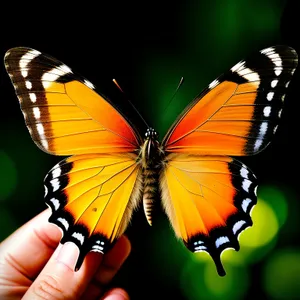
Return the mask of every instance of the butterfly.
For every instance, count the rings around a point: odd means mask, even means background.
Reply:
[[[228,248],[239,250],[238,236],[242,231],[252,225],[250,213],[257,200],[257,180],[252,171],[235,157],[257,154],[267,146],[277,129],[288,85],[297,66],[297,52],[288,46],[280,45],[264,49],[241,61],[215,80],[189,104],[173,124],[160,143],[155,129],[148,127],[145,133],[140,133],[129,118],[106,96],[96,90],[92,83],[55,58],[30,48],[20,47],[9,49],[5,55],[5,65],[16,92],[30,135],[39,148],[48,153],[67,157],[52,168],[44,179],[45,201],[52,211],[49,222],[56,224],[63,232],[61,243],[74,242],[80,250],[76,268],[80,268],[86,254],[91,251],[106,253],[125,231],[135,208],[142,202],[147,222],[151,225],[153,220],[153,208],[159,195],[176,236],[193,252],[207,251],[215,263],[218,274],[223,277],[226,273],[221,261],[221,253]]]

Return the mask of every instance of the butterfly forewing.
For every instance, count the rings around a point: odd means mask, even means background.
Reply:
[[[15,88],[28,129],[35,143],[43,150],[49,153],[59,155],[68,155],[105,152],[130,152],[139,148],[140,138],[118,110],[112,106],[106,97],[97,93],[92,83],[75,73],[63,63],[49,56],[29,48],[13,48],[5,54],[5,66]]]
[[[256,154],[267,146],[276,130],[282,110],[284,98],[290,81],[297,65],[297,55],[294,49],[286,46],[274,46],[260,51],[248,59],[238,63],[226,73],[215,80],[197,97],[174,124],[164,139],[163,144],[167,152],[195,153],[201,155],[228,155],[239,156]]]

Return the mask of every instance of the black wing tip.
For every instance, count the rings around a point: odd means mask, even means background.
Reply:
[[[212,257],[214,261],[218,275],[221,277],[224,277],[226,274],[226,272],[223,265],[219,255],[215,257],[214,256]]]

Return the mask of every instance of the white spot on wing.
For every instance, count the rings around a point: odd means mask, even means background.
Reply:
[[[89,81],[85,79],[84,82],[85,85],[92,89],[95,89],[95,86]]]
[[[58,199],[52,198],[49,200],[53,203],[55,211],[56,210],[58,210],[60,206],[60,203]]]
[[[244,167],[242,167],[240,171],[241,176],[244,178],[248,178],[249,171]]]
[[[34,107],[33,110],[33,112],[35,119],[40,119],[41,114],[40,113],[40,109],[38,107]]]
[[[274,52],[274,48],[272,47],[268,47],[270,48],[266,48],[260,51],[262,54],[267,54],[269,52]]]
[[[278,81],[279,80],[275,79],[271,82],[271,86],[272,88],[276,87],[276,86],[278,82]]]
[[[40,137],[40,141],[42,145],[45,149],[48,149],[48,143],[45,137],[44,127],[43,127],[42,123],[37,123],[36,126],[37,131]]]
[[[240,62],[236,64],[236,65],[231,68],[231,71],[234,72],[238,72],[239,70],[240,69],[244,67],[245,61],[240,61]]]
[[[262,122],[260,126],[258,137],[255,143],[254,150],[257,151],[260,147],[262,145],[262,141],[264,138],[266,134],[268,127],[268,123],[266,122]]]
[[[91,249],[91,251],[95,252],[99,252],[103,254],[103,250],[104,248],[98,245],[93,245]]]
[[[81,233],[75,232],[71,235],[78,240],[81,244],[82,246],[84,242],[84,237]]]
[[[42,79],[42,83],[44,88],[47,88],[60,77],[73,72],[72,71],[69,67],[66,66],[66,65],[63,65],[56,67],[47,72],[43,74]]]
[[[217,238],[215,243],[216,247],[217,248],[218,248],[222,245],[228,242],[229,242],[229,238],[226,236],[222,236],[218,238],[218,240]]]
[[[27,65],[36,57],[41,54],[39,51],[35,50],[30,50],[22,56],[19,62],[19,66],[21,71],[21,73],[24,78],[27,77],[28,73],[27,69]]]
[[[263,111],[263,113],[265,117],[269,117],[271,112],[271,106],[266,106]]]
[[[282,63],[282,59],[279,54],[275,52],[275,49],[271,47],[272,48],[268,48],[261,51],[261,53],[265,54],[272,62],[275,65],[274,70],[275,75],[278,76],[282,73],[283,68]]]
[[[29,95],[31,102],[35,103],[37,99],[36,94],[34,93],[29,93]]]
[[[283,68],[281,67],[276,67],[274,70],[276,76],[279,76],[282,72]]]
[[[42,140],[41,141],[42,146],[46,149],[48,149],[48,144],[47,140],[44,139]]]
[[[199,252],[204,251],[208,248],[207,247],[203,245],[201,245],[196,247],[195,246],[194,251],[195,253]]]
[[[270,101],[273,99],[274,93],[275,92],[269,92],[267,95],[267,100]]]
[[[243,200],[242,203],[242,208],[244,212],[247,212],[247,209],[249,205],[252,201],[250,198],[247,198]]]
[[[67,231],[69,227],[69,224],[67,220],[63,218],[62,219],[61,217],[56,220],[61,223],[65,228]]]
[[[245,69],[238,70],[237,73],[241,76],[246,79],[250,82],[260,81],[260,79],[259,74],[248,68],[243,68]]]
[[[194,246],[194,252],[199,252],[204,251],[208,248],[205,246],[204,247],[204,242],[200,240],[195,242],[194,243],[195,248]]]
[[[195,244],[193,245],[200,245],[205,243],[202,241],[197,241],[193,243]]]
[[[219,81],[218,80],[214,80],[214,81],[210,83],[208,87],[210,88],[208,89],[212,89],[219,84]]]
[[[240,229],[246,222],[243,220],[239,220],[241,221],[237,221],[234,225],[232,230],[234,235],[235,234],[240,230]]]
[[[25,84],[26,88],[30,90],[32,87],[32,83],[31,82],[27,80],[26,82],[25,80]]]
[[[41,137],[44,137],[44,128],[42,124],[41,123],[37,123],[36,126],[38,133]]]
[[[64,75],[69,73],[73,73],[71,69],[67,66],[65,65],[61,65],[59,68],[62,70],[63,74]]]
[[[256,151],[260,148],[262,144],[262,140],[258,139],[257,139],[254,146],[255,151]]]
[[[21,68],[21,74],[24,78],[28,76],[28,71],[23,69],[23,71]]]
[[[55,178],[59,177],[61,175],[61,171],[62,171],[60,167],[56,168],[52,171],[52,177]]]
[[[244,191],[249,192],[249,188],[251,184],[251,181],[250,181],[246,179],[244,179],[242,185],[242,189],[243,187]]]
[[[56,179],[51,180],[51,184],[53,188],[53,192],[57,191],[60,187],[60,183],[58,179],[59,178],[54,178]]]

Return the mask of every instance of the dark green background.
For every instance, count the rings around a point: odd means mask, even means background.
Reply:
[[[116,78],[129,97],[150,125],[155,127],[162,136],[184,107],[204,88],[219,75],[253,52],[277,44],[286,44],[293,47],[300,53],[300,17],[296,1],[245,1],[236,0],[224,1],[188,1],[179,2],[147,1],[137,3],[100,2],[96,5],[85,1],[78,5],[74,3],[68,7],[49,3],[34,7],[7,7],[2,12],[1,27],[0,57],[10,48],[17,46],[28,46],[56,57],[86,77],[97,86],[105,79]],[[258,194],[273,211],[273,223],[266,212],[262,209],[259,219],[262,236],[276,227],[276,234],[263,246],[255,250],[245,247],[225,261],[228,276],[218,279],[212,262],[204,259],[205,254],[196,259],[175,239],[166,218],[161,216],[151,229],[147,224],[141,210],[135,214],[127,233],[132,243],[132,254],[116,278],[114,283],[126,288],[133,299],[251,299],[258,296],[273,299],[300,298],[299,275],[300,268],[299,217],[300,213],[299,198],[299,100],[300,75],[298,70],[290,85],[280,126],[270,146],[260,154],[242,159],[256,174],[260,182]],[[26,127],[12,86],[2,64],[0,68],[0,123],[0,239],[4,239],[10,233],[44,209],[43,194],[43,178],[51,167],[62,158],[48,156],[38,149],[32,141]],[[185,81],[170,106],[165,109],[182,75]]]

